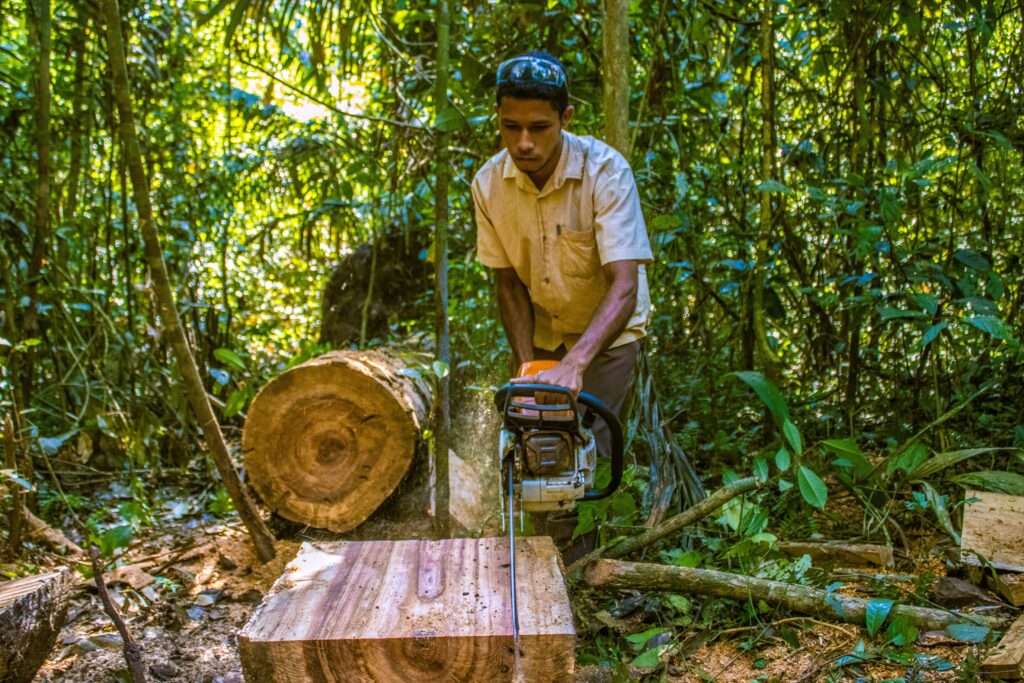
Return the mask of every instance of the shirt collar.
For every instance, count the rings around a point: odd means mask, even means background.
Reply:
[[[534,193],[546,194],[561,188],[567,179],[581,179],[583,175],[583,169],[585,157],[578,137],[573,134],[562,130],[562,153],[556,168],[548,182],[541,192],[537,190],[527,175],[519,170],[515,165],[510,154],[506,153],[505,161],[503,167],[503,179],[516,179],[518,188]]]

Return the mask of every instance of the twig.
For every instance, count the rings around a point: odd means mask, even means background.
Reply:
[[[625,540],[618,544],[610,547],[600,547],[570,565],[566,571],[566,576],[571,577],[577,574],[587,565],[603,557],[612,558],[619,558],[637,550],[644,548],[703,519],[717,510],[730,500],[742,494],[758,488],[761,484],[754,478],[746,478],[735,482],[722,488],[700,502],[642,534]]]
[[[122,639],[124,654],[133,683],[146,683],[145,666],[142,658],[141,649],[132,637],[124,621],[112,601],[103,578],[103,573],[99,563],[99,554],[95,545],[90,545],[90,551],[94,580],[101,600],[104,606],[104,610],[115,626]]]

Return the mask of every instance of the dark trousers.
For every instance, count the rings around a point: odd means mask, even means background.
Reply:
[[[602,351],[594,360],[584,373],[582,392],[592,395],[601,400],[616,416],[620,416],[627,393],[631,385],[640,350],[640,342],[635,341],[620,346]],[[593,429],[599,457],[611,457],[611,439],[609,430],[603,419],[597,418]],[[554,351],[534,348],[534,359],[539,360],[561,360],[568,351],[563,345]]]

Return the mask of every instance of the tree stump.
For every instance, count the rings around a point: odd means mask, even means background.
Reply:
[[[384,541],[305,544],[237,636],[243,671],[248,683],[314,683],[480,681],[512,681],[515,668],[509,570],[509,546],[506,537],[431,541]],[[573,679],[575,634],[571,606],[559,565],[557,550],[549,537],[525,537],[517,539],[518,606],[522,681],[567,682]]]
[[[336,532],[349,531],[368,518],[397,487],[412,463],[430,405],[430,386],[395,352],[339,350],[329,352],[285,372],[267,384],[251,403],[243,433],[243,453],[251,484],[268,508],[288,520]]]
[[[0,583],[0,680],[15,683],[31,681],[47,657],[65,620],[70,587],[69,570],[21,578]]]

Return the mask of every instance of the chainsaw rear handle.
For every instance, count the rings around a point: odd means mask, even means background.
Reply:
[[[546,412],[576,410],[577,403],[587,407],[590,411],[603,419],[608,427],[611,438],[611,478],[608,485],[599,490],[585,492],[583,500],[590,501],[602,499],[611,495],[618,487],[622,480],[624,457],[624,440],[620,422],[604,402],[592,395],[582,392],[576,399],[567,388],[555,385],[537,384],[513,384],[509,383],[499,389],[495,396],[495,405],[505,419],[509,414],[509,408],[527,409],[537,411],[541,416]],[[554,404],[522,403],[514,399],[518,397],[528,397],[533,398],[536,392],[559,394],[566,399],[564,403]]]

